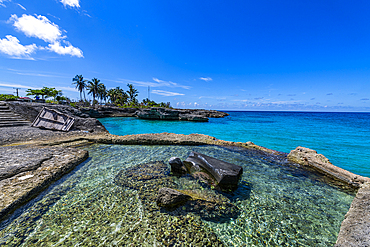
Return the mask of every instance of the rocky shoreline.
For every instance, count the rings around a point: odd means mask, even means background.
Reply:
[[[88,152],[84,150],[68,148],[54,148],[56,147],[37,148],[17,146],[11,147],[0,147],[0,219],[24,203],[36,196],[53,182],[57,180],[70,171],[76,166],[88,158]]]
[[[71,170],[88,157],[87,152],[80,149],[70,148],[85,143],[97,143],[127,145],[208,145],[231,146],[252,149],[256,151],[286,157],[287,154],[255,145],[251,141],[246,143],[222,141],[213,137],[199,134],[183,135],[169,133],[120,136],[111,135],[103,128],[89,116],[79,116],[91,124],[87,130],[82,130],[80,125],[83,121],[76,125],[72,132],[62,132],[33,128],[29,126],[12,127],[0,128],[0,182],[1,194],[0,219],[38,194],[50,184]],[[323,174],[351,187],[358,191],[356,196],[341,226],[336,246],[370,246],[370,179],[349,172],[335,166],[323,156],[310,149],[299,147],[287,156],[290,161],[299,164],[303,167],[311,167]],[[78,116],[79,112],[74,112],[74,116]],[[28,160],[27,164],[24,160]]]
[[[171,120],[194,121],[199,121],[201,122],[208,121],[208,118],[220,118],[230,115],[224,112],[212,110],[194,109],[173,109],[160,107],[142,108],[124,108],[104,106],[97,106],[94,108],[80,108],[79,110],[84,113],[94,118],[115,117],[138,117],[143,119],[162,120]]]

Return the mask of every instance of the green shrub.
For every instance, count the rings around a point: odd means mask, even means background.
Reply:
[[[4,100],[6,101],[15,100],[19,98],[19,97],[13,95],[1,94],[0,95],[0,101],[4,101]]]

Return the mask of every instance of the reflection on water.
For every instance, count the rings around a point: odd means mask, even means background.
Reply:
[[[174,245],[178,244],[200,246],[243,246],[247,245],[264,246],[284,245],[289,246],[330,246],[334,244],[342,221],[355,194],[325,184],[321,181],[321,177],[307,172],[292,164],[287,164],[284,157],[266,156],[254,151],[230,149],[212,146],[191,147],[187,146],[138,146],[94,145],[89,148],[91,158],[35,199],[15,212],[12,217],[0,224],[0,245],[13,246],[147,246]],[[129,175],[140,169],[148,169],[147,164],[162,160],[167,163],[170,157],[175,156],[185,159],[192,150],[232,163],[243,166],[243,176],[238,189],[231,195],[218,193],[188,177],[179,178],[168,175],[168,167],[158,166],[160,171],[144,179],[128,180]],[[163,185],[193,193],[202,199],[169,211],[157,207],[155,201],[157,189]],[[237,208],[239,212],[227,214],[232,207]]]

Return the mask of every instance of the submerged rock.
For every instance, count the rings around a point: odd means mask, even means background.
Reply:
[[[191,197],[176,190],[164,187],[165,188],[162,188],[158,191],[158,195],[156,201],[159,206],[164,207],[174,207],[183,204],[189,200],[191,199]]]
[[[167,246],[183,245],[190,246],[223,246],[223,243],[219,240],[215,234],[201,219],[217,222],[223,222],[238,216],[239,212],[238,208],[232,204],[228,198],[216,191],[204,188],[198,181],[189,176],[180,178],[175,176],[170,176],[170,170],[164,162],[160,161],[150,162],[151,163],[142,164],[120,171],[115,178],[115,183],[121,186],[135,190],[143,206],[143,211],[148,216],[145,221],[147,225],[155,227],[155,233],[158,241]],[[160,207],[159,205],[166,205],[169,200],[165,196],[176,198],[180,198],[180,204],[175,203],[176,207]],[[156,195],[159,191],[162,196]]]
[[[226,162],[195,152],[191,152],[190,156],[183,162],[187,168],[193,176],[207,182],[212,186],[215,186],[223,191],[234,190],[238,187],[238,183],[243,171],[242,167],[237,165]]]
[[[169,163],[171,167],[171,172],[175,175],[182,175],[187,173],[187,169],[186,168],[182,162],[180,158],[176,157],[171,157],[169,161]]]

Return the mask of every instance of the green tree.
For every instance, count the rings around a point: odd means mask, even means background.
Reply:
[[[84,90],[86,87],[86,81],[88,80],[84,80],[82,75],[77,75],[72,79],[73,83],[71,83],[76,85],[76,89],[80,92],[80,100],[82,100],[82,91],[84,94],[84,100],[86,101],[85,91]]]
[[[111,103],[118,105],[117,104],[123,105],[127,103],[128,96],[126,92],[122,89],[120,87],[116,87],[116,88],[109,89],[107,92],[107,96],[109,97]]]
[[[54,88],[43,87],[42,89],[28,89],[26,90],[27,94],[27,96],[32,95],[39,96],[41,95],[43,100],[44,99],[50,97],[54,97],[54,101],[57,95],[62,95],[62,91],[61,90],[57,90]]]
[[[62,90],[57,90],[54,88],[50,88],[53,89],[49,92],[48,96],[53,97],[54,99],[54,101],[56,101],[56,97],[58,96],[62,96],[63,95]]]
[[[129,89],[127,92],[128,96],[128,102],[132,105],[137,105],[138,103],[137,99],[136,98],[138,95],[138,90],[134,88],[133,84],[127,84],[127,85]]]
[[[95,78],[93,78],[90,82],[89,80],[87,85],[88,93],[88,94],[92,94],[93,96],[93,105],[95,105],[95,99],[98,94],[99,88],[100,86],[101,88],[101,84],[99,79]]]
[[[101,83],[98,88],[98,93],[97,91],[98,96],[101,100],[101,105],[103,100],[106,101],[107,96],[107,92],[106,87],[103,83]]]

